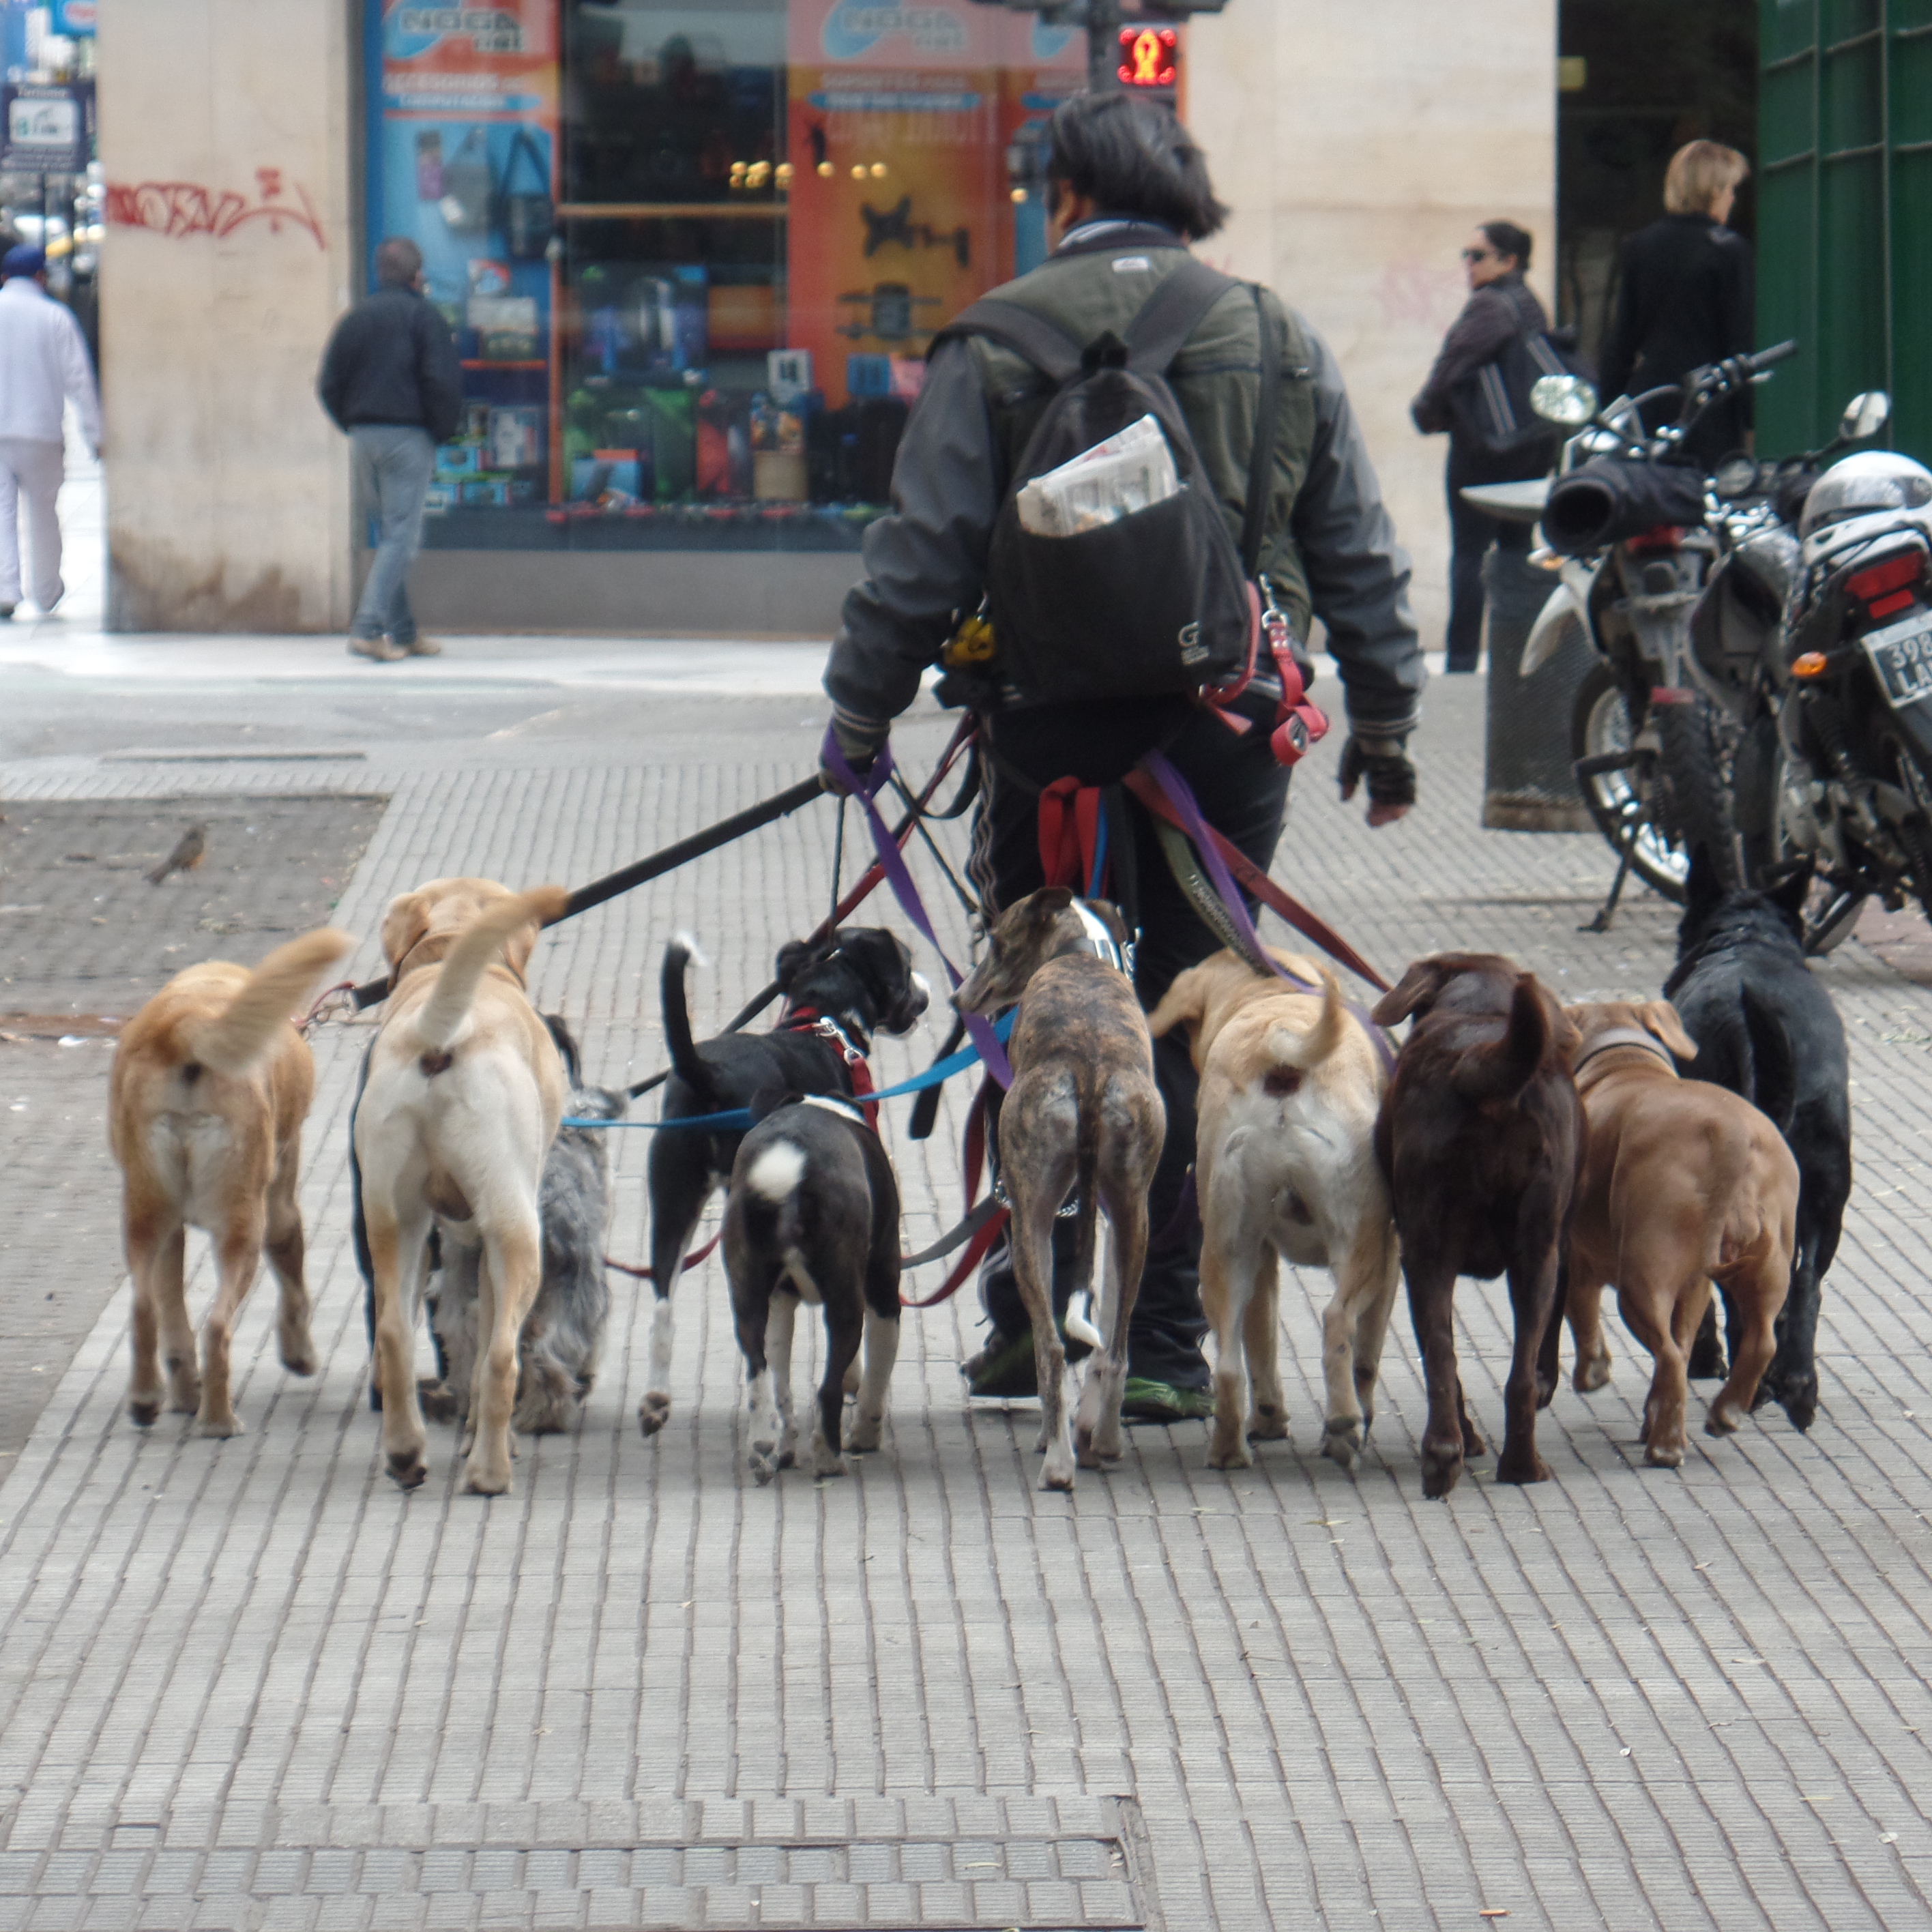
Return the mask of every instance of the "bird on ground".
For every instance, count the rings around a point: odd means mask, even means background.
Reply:
[[[196,824],[187,829],[168,856],[154,869],[146,875],[150,884],[158,886],[170,873],[188,872],[201,866],[206,853],[206,825]]]

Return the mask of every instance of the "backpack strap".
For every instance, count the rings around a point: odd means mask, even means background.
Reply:
[[[928,358],[944,341],[956,337],[983,336],[1012,351],[1057,383],[1064,383],[1080,372],[1084,345],[1065,330],[1028,308],[996,298],[984,298],[968,306],[934,338],[927,350]]]
[[[1240,285],[1232,279],[1190,256],[1163,280],[1128,324],[1123,338],[1129,352],[1129,366],[1138,372],[1162,376],[1207,313],[1226,292]]]
[[[1260,342],[1260,384],[1256,424],[1247,482],[1240,552],[1244,574],[1252,580],[1257,578],[1270,497],[1280,394],[1282,348],[1259,284],[1252,286]]]

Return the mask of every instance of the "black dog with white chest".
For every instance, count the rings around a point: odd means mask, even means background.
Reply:
[[[798,1429],[790,1392],[790,1356],[799,1302],[821,1306],[827,1346],[812,1441],[812,1472],[820,1478],[845,1474],[842,1428],[844,1385],[863,1337],[866,1360],[849,1444],[856,1451],[877,1449],[899,1337],[899,1201],[895,1175],[878,1136],[853,1101],[813,1096],[776,1107],[745,1136],[734,1168],[724,1215],[723,1244],[736,1331],[751,1390],[750,1469],[761,1484],[797,1460]]]
[[[1777,1321],[1777,1353],[1760,1384],[1757,1402],[1775,1399],[1801,1431],[1810,1426],[1819,1402],[1815,1346],[1823,1278],[1834,1256],[1852,1179],[1848,1059],[1844,1027],[1826,986],[1813,974],[1802,950],[1800,912],[1811,881],[1805,871],[1768,892],[1726,892],[1700,848],[1694,854],[1678,936],[1678,962],[1663,988],[1699,1050],[1695,1060],[1679,1065],[1684,1077],[1714,1082],[1750,1100],[1778,1125],[1798,1165],[1800,1184],[1791,1289]],[[1712,1310],[1692,1352],[1692,1375],[1723,1372]]]
[[[776,974],[785,1004],[778,1026],[765,1034],[726,1034],[698,1045],[692,1036],[685,996],[684,971],[695,946],[681,936],[667,948],[661,980],[664,1025],[673,1070],[665,1088],[663,1119],[691,1118],[748,1108],[759,1114],[787,1096],[820,1095],[863,1102],[872,1086],[865,1061],[873,1033],[906,1034],[926,1011],[930,992],[903,941],[884,928],[844,928],[818,943],[790,942],[777,955]],[[646,1172],[652,1216],[651,1262],[656,1299],[649,1384],[640,1408],[640,1424],[646,1437],[662,1430],[670,1413],[669,1381],[674,1330],[671,1295],[707,1200],[733,1174],[744,1130],[672,1129],[653,1135]]]

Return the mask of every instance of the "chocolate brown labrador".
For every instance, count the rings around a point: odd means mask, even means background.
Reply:
[[[1372,1013],[1383,1025],[1414,1016],[1376,1124],[1376,1155],[1390,1186],[1414,1329],[1424,1361],[1430,1407],[1421,1452],[1425,1496],[1444,1498],[1459,1480],[1466,1456],[1482,1453],[1485,1444],[1469,1418],[1458,1372],[1453,1329],[1453,1295],[1459,1274],[1488,1280],[1506,1272],[1515,1320],[1514,1348],[1506,1390],[1506,1430],[1497,1478],[1515,1484],[1548,1480],[1534,1445],[1534,1414],[1551,1391],[1538,1381],[1538,1355],[1552,1312],[1585,1144],[1583,1117],[1568,1060],[1578,1036],[1552,995],[1532,976],[1500,955],[1442,954],[1414,963]]]

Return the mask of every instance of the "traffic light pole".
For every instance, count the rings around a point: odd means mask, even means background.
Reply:
[[[1118,31],[1124,18],[1120,0],[1086,0],[1084,23],[1088,35],[1088,85],[1090,92],[1099,92],[1120,88]]]

